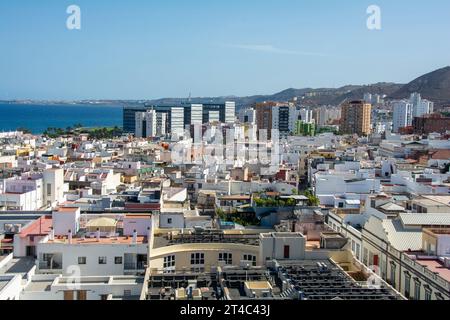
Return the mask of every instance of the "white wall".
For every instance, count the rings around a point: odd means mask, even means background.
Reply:
[[[162,228],[184,228],[185,225],[184,220],[184,215],[181,213],[161,213],[159,217],[159,227]],[[171,223],[168,222],[171,220]]]
[[[61,243],[38,243],[37,248],[38,260],[43,253],[62,253],[62,270],[58,272],[69,276],[72,272],[68,267],[77,266],[80,268],[81,276],[114,275],[124,275],[125,253],[134,254],[148,254],[148,247],[147,243],[133,244],[72,244],[72,245]],[[78,265],[78,257],[86,257],[86,265]],[[107,264],[99,264],[98,260],[101,256],[107,258]],[[115,264],[115,257],[122,257],[122,264]]]
[[[20,292],[22,288],[21,285],[21,276],[19,275],[10,276],[0,275],[0,281],[5,280],[9,282],[5,285],[5,286],[0,292],[0,300],[15,300],[19,299]]]
[[[262,234],[260,237],[260,263],[264,264],[267,258],[283,260],[284,258],[284,246],[289,246],[289,259],[300,260],[304,259],[305,255],[305,247],[306,239],[298,233],[292,234],[285,233],[279,237],[276,232],[276,236],[270,236],[267,234]]]
[[[79,207],[76,211],[70,212],[65,212],[67,211],[61,212],[55,211],[52,216],[55,235],[68,235],[68,230],[71,230],[73,235],[77,232],[79,228],[80,214],[80,210]]]
[[[142,218],[130,217],[124,216],[123,221],[124,235],[129,235],[127,236],[133,235],[133,231],[136,230],[138,235],[141,236],[148,236],[149,233],[148,228],[151,228],[152,224],[151,218],[147,219]]]

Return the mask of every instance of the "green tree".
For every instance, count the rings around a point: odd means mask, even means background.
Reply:
[[[18,131],[20,131],[24,133],[25,134],[30,134],[32,133],[31,130],[27,129],[29,128],[23,127],[19,127],[15,130]]]
[[[318,206],[320,203],[320,201],[318,197],[313,194],[312,193],[311,191],[307,190],[304,193],[304,194],[308,199],[308,205],[311,206]]]

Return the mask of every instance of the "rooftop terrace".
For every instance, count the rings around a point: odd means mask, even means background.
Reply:
[[[154,248],[157,248],[175,245],[195,243],[227,243],[259,246],[259,234],[256,233],[252,234],[228,233],[224,232],[221,230],[203,230],[201,231],[185,231],[181,232],[177,231],[173,231],[166,234],[161,234],[154,237]]]

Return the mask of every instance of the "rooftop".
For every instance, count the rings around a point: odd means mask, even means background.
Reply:
[[[44,215],[29,224],[23,228],[19,234],[20,237],[23,238],[29,236],[37,236],[41,235],[41,236],[49,234],[51,230],[52,224],[52,217],[50,216]]]
[[[86,237],[72,237],[72,244],[75,245],[85,244],[89,245],[100,244],[100,245],[105,244],[133,244],[133,237],[131,236],[104,237],[100,237],[98,241],[95,236],[90,238]],[[69,244],[68,237],[64,236],[59,236],[52,240],[48,240],[47,243],[52,244]],[[141,236],[137,236],[137,244],[142,244],[147,243],[147,237]]]
[[[365,282],[357,282],[347,273],[330,260],[304,260],[302,261],[288,261],[276,262],[274,269],[278,272],[278,277],[277,281],[281,282],[285,281],[290,284],[290,288],[286,289],[281,295],[288,295],[292,297],[297,297],[302,300],[330,300],[338,298],[344,300],[395,300],[402,299],[401,296],[386,284],[380,283],[379,285],[371,287]]]
[[[258,246],[259,242],[259,233],[248,234],[225,232],[222,230],[208,230],[203,230],[193,231],[189,230],[185,231],[173,231],[166,234],[155,235],[154,240],[154,248],[158,248],[175,245],[195,243],[222,243],[241,244]]]
[[[429,270],[438,274],[444,279],[449,282],[450,282],[450,269],[445,267],[445,266],[440,260],[436,259],[422,259],[418,258],[417,260],[416,258],[416,262],[421,265],[428,268]]]

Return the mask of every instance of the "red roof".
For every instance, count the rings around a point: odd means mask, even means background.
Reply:
[[[52,225],[52,217],[50,216],[46,216],[44,215],[27,226],[21,230],[19,236],[22,238],[30,236],[35,236],[40,235],[44,236],[50,233]]]
[[[160,204],[158,203],[125,203],[125,206],[124,206],[126,210],[159,210],[160,208]]]
[[[445,160],[450,159],[450,150],[448,149],[441,149],[434,152],[431,158],[434,159],[440,159]]]

